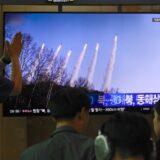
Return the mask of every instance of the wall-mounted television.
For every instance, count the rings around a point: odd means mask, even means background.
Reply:
[[[20,12],[4,12],[4,40],[11,40],[16,32],[22,32],[23,36],[24,44],[20,58],[23,81],[23,92],[17,97],[11,97],[4,103],[4,115],[8,116],[23,115],[47,115],[51,113],[48,107],[49,100],[54,94],[56,90],[66,86],[79,87],[83,87],[89,90],[91,102],[90,113],[109,113],[107,112],[127,109],[145,111],[150,111],[157,100],[160,99],[160,78],[159,74],[160,62],[160,13],[72,13]],[[8,66],[5,71],[5,76],[10,78],[11,66]]]

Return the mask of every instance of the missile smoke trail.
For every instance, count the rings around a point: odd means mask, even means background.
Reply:
[[[93,78],[94,73],[97,60],[99,48],[99,43],[97,43],[95,52],[93,57],[91,61],[91,63],[88,69],[87,79],[88,85],[87,83],[88,87],[92,84]]]
[[[59,74],[57,80],[55,81],[59,84],[60,83],[64,72],[66,68],[71,55],[71,52],[73,51],[69,50],[67,54],[67,56],[66,56],[61,68],[60,69],[59,73],[57,74]]]
[[[73,87],[74,87],[75,83],[75,82],[78,78],[78,76],[82,62],[84,58],[86,52],[87,46],[87,44],[85,44],[83,49],[79,57],[78,61],[75,66],[72,73],[70,82],[70,86]]]
[[[49,64],[46,71],[47,74],[50,75],[52,67],[55,62],[56,61],[60,51],[62,47],[62,45],[59,45],[57,48],[56,52],[54,54],[53,58]],[[46,99],[47,99],[46,108],[48,107],[49,102],[52,90],[54,83],[55,82],[51,82],[49,86],[49,88]]]
[[[43,43],[40,50],[38,57],[35,62],[31,69],[31,74],[28,78],[28,82],[31,82],[33,77],[34,77],[34,74],[39,64],[39,62],[42,56],[44,50],[45,44]],[[30,105],[33,95],[34,92],[38,82],[36,81],[31,94],[27,107],[30,107]]]
[[[50,83],[49,89],[47,95],[46,100],[47,98],[46,107],[47,109],[48,107],[48,103],[49,105],[50,98],[52,91],[53,85],[54,87],[54,82]]]
[[[55,53],[54,54],[53,58],[47,67],[46,72],[49,76],[50,75],[52,67],[55,62],[62,47],[62,45],[59,45],[58,48],[57,48]]]
[[[112,77],[112,75],[114,67],[115,60],[117,48],[117,42],[118,38],[117,35],[115,35],[113,48],[112,51],[108,66],[107,67],[106,73],[105,76],[103,85],[102,90],[105,92],[109,90],[110,85]]]
[[[35,61],[36,62],[32,65],[30,74],[27,79],[27,80],[29,84],[32,80],[34,76],[36,70],[39,64],[39,62],[42,56],[44,50],[45,44],[43,43],[39,52],[38,57]]]

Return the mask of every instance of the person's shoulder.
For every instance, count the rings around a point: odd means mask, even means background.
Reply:
[[[95,155],[94,139],[91,138],[85,135],[81,134],[77,134],[79,138],[80,139],[76,142],[78,143],[78,141],[79,141],[80,149],[83,156],[82,156],[83,158],[81,159],[96,160]]]
[[[27,159],[32,160],[39,160],[37,159],[41,160],[37,157],[40,157],[40,155],[43,151],[46,145],[49,143],[50,139],[49,138],[48,140],[38,143],[26,149],[21,155],[21,160],[29,160]]]
[[[73,141],[78,144],[84,147],[85,145],[85,148],[89,148],[88,149],[93,147],[94,145],[94,140],[91,138],[83,134],[78,133],[76,134],[72,137],[72,141]]]
[[[78,133],[75,135],[81,139],[85,139],[84,140],[93,142],[94,140],[90,137],[87,136],[87,135],[79,133]]]

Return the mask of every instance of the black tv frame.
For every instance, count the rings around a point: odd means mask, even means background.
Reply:
[[[24,0],[2,0],[2,2],[0,4],[17,5],[21,5],[23,4],[28,5],[26,4],[31,5],[31,4],[34,5],[47,5],[51,4],[52,5],[56,5],[60,4],[63,5],[78,6],[83,5],[81,6],[86,5],[94,6],[97,5],[156,5],[160,4],[160,1],[158,0],[75,0],[72,2],[65,2],[65,0],[64,0],[64,4],[63,2],[59,3],[55,3],[54,0],[51,1],[53,2],[51,2],[47,0],[26,0],[28,1]]]

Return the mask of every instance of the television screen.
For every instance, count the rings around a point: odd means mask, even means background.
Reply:
[[[23,80],[23,90],[20,96],[15,97],[11,97],[4,103],[4,115],[46,115],[51,113],[48,107],[49,99],[54,95],[55,91],[65,86],[78,87],[85,87],[89,92],[91,103],[90,113],[105,113],[107,112],[127,109],[147,111],[151,109],[153,105],[160,97],[160,84],[159,86],[160,77],[158,76],[160,63],[159,64],[160,56],[160,14],[146,13],[42,13],[28,12],[24,13],[20,12],[6,12],[4,15],[4,40],[11,41],[16,32],[21,32],[23,36],[24,45],[20,56],[20,60]],[[11,71],[11,66],[7,66],[5,73],[5,77],[10,77]]]

